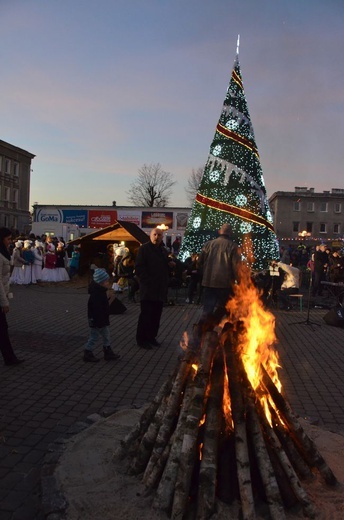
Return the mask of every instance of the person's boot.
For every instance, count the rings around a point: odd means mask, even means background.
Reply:
[[[84,350],[84,354],[83,359],[85,362],[99,362],[100,360],[100,359],[95,357],[92,351],[88,350]]]
[[[106,347],[104,348],[103,349],[104,355],[104,359],[105,361],[116,360],[120,359],[120,355],[113,352],[111,348],[112,347]]]

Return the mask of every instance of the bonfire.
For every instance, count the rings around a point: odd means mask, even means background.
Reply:
[[[283,395],[283,390],[278,374],[280,365],[276,348],[275,319],[272,313],[265,309],[248,272],[243,273],[240,284],[235,286],[234,295],[227,303],[225,317],[210,330],[208,324],[196,324],[190,341],[185,332],[181,343],[185,351],[174,372],[165,382],[153,401],[144,412],[140,421],[121,443],[115,456],[128,462],[128,473],[140,475],[148,493],[154,494],[153,507],[164,512],[173,519],[193,518],[210,519],[221,503],[230,505],[236,513],[229,516],[252,520],[258,514],[272,520],[283,520],[286,511],[302,509],[305,516],[313,519],[316,515],[315,507],[301,482],[308,483],[317,478],[323,479],[327,485],[336,486],[337,480],[311,439],[307,436]]]

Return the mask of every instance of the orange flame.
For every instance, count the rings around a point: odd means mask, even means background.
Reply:
[[[224,368],[225,366],[224,374],[223,397],[223,411],[225,422],[226,427],[226,431],[229,432],[233,430],[233,423],[231,405],[231,401],[229,391],[229,382],[225,355],[224,358]]]
[[[265,309],[261,300],[257,288],[252,284],[250,273],[248,268],[244,266],[241,273],[239,284],[234,286],[234,297],[227,302],[226,308],[230,315],[230,321],[235,322],[240,320],[243,324],[243,333],[240,337],[240,344],[241,356],[247,376],[255,390],[260,386],[261,376],[261,364],[265,368],[276,386],[280,393],[282,386],[279,379],[277,370],[280,366],[277,352],[273,347],[276,342],[275,327],[275,319],[272,313]],[[263,404],[268,418],[270,421],[270,412],[268,411],[267,396],[263,396]]]
[[[203,454],[203,443],[200,443],[199,446],[199,460],[202,460]]]

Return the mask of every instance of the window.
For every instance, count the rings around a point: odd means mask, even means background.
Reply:
[[[308,202],[307,205],[307,212],[314,212],[314,202]]]
[[[17,203],[18,201],[18,191],[17,189],[13,189],[12,192],[12,198],[13,202]]]
[[[328,210],[328,203],[326,202],[321,202],[320,207],[320,212],[327,212]]]
[[[306,229],[307,233],[311,233],[312,235],[313,231],[313,222],[307,222],[306,225]]]
[[[300,230],[300,222],[293,222],[293,232],[299,232]]]
[[[334,223],[333,226],[333,233],[336,234],[340,234],[340,224]]]
[[[327,233],[327,224],[325,223],[320,223],[320,233]]]
[[[334,206],[334,212],[337,213],[341,213],[341,203],[335,203]]]
[[[13,166],[13,172],[14,176],[18,176],[19,174],[19,163],[15,162]]]
[[[5,168],[4,170],[5,174],[9,174],[10,172],[10,161],[9,159],[5,159]]]
[[[4,199],[5,201],[9,201],[9,199],[10,189],[7,187],[5,187],[4,190]]]
[[[297,201],[293,203],[293,207],[294,211],[300,211],[301,209],[301,203],[298,201]]]

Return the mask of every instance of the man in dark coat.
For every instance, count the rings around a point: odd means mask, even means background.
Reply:
[[[140,247],[137,256],[135,267],[135,275],[139,281],[141,310],[138,321],[136,336],[137,343],[140,348],[150,349],[154,346],[160,346],[160,343],[155,339],[158,333],[163,306],[167,296],[169,273],[169,267],[174,267],[174,263],[169,260],[167,251],[163,244],[163,233],[161,229],[155,227],[150,234],[150,241]]]

